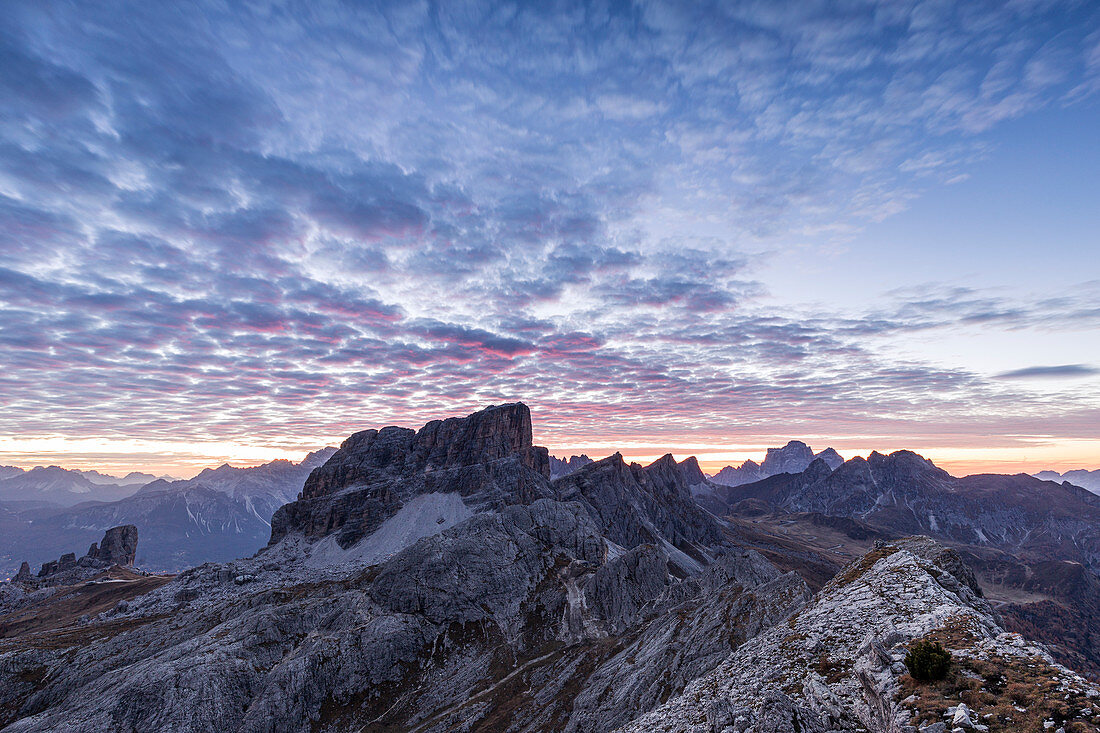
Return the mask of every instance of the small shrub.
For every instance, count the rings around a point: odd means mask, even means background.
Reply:
[[[938,642],[931,642],[922,640],[914,643],[907,653],[904,661],[910,675],[915,679],[923,682],[942,680],[946,677],[951,665],[952,658],[950,653]]]

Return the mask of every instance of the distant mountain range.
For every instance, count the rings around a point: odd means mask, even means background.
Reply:
[[[845,461],[832,447],[815,454],[807,444],[794,439],[781,448],[769,448],[761,465],[750,459],[738,467],[726,466],[709,480],[727,486],[736,486],[754,482],[782,473],[801,473],[817,458],[821,458],[830,468],[836,468]]]
[[[132,495],[142,486],[155,478],[147,474],[132,473],[123,479],[91,471],[67,469],[57,466],[39,466],[26,471],[12,466],[0,467],[0,501],[38,501],[67,506],[89,501],[113,501]]]
[[[533,445],[530,410],[515,402],[410,428],[367,429],[347,437],[338,451],[298,464],[277,462],[253,469],[216,468],[188,482],[154,482],[126,500],[92,507],[117,523],[119,508],[151,503],[142,537],[203,528],[223,547],[246,526],[225,524],[257,520],[270,498],[293,497],[273,514],[267,547],[239,560],[201,564],[153,586],[136,572],[56,588],[30,577],[0,587],[0,725],[19,731],[88,730],[379,730],[796,732],[958,730],[1092,730],[1099,690],[1029,640],[1048,643],[1059,661],[1100,677],[1100,498],[1078,487],[1023,475],[954,477],[907,450],[844,461],[796,443],[770,453],[762,467],[774,475],[736,487],[709,482],[693,457],[677,463],[670,454],[642,467],[617,454],[595,462],[551,461],[546,449]],[[956,669],[947,683],[917,683],[906,655],[915,640],[941,642]],[[93,522],[86,505],[72,508],[74,522]],[[75,545],[56,566],[81,566]]]
[[[310,471],[326,461],[336,448],[325,448],[308,455],[300,464],[281,459],[247,469],[227,465],[205,470],[188,481],[157,479],[141,485],[93,484],[81,472],[53,467],[26,471],[0,483],[0,578],[13,574],[23,559],[36,566],[76,547],[86,546],[110,527],[126,524],[138,525],[143,538],[137,564],[145,569],[173,571],[210,561],[228,560],[251,554],[264,545],[269,537],[271,516],[280,506],[295,499]]]
[[[574,472],[584,466],[595,462],[585,454],[571,456],[565,460],[554,456],[549,456],[550,468],[550,475],[552,479],[558,478]]]
[[[1060,474],[1054,471],[1044,471],[1034,474],[1035,477],[1044,480],[1060,482],[1068,482],[1072,484],[1086,489],[1094,493],[1100,493],[1100,469],[1093,470],[1077,469]]]
[[[130,472],[121,477],[101,473],[95,470],[79,470],[78,472],[91,482],[97,484],[103,485],[108,484],[121,485],[142,485],[158,479],[162,479],[172,481],[181,480],[169,475],[155,476],[151,474],[136,471]]]

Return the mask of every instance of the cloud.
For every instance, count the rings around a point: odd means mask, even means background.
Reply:
[[[212,439],[249,433],[256,440],[335,438],[365,423],[415,421],[519,396],[541,406],[550,431],[570,420],[578,431],[624,435],[632,429],[671,433],[774,423],[874,426],[969,418],[957,404],[981,405],[990,421],[1052,407],[965,369],[916,363],[875,347],[873,339],[953,328],[1086,327],[1100,319],[1095,292],[1086,288],[1053,299],[938,286],[896,295],[865,314],[785,309],[768,300],[757,263],[738,243],[852,229],[897,210],[921,188],[959,175],[984,149],[980,132],[1006,119],[1086,95],[1096,79],[1096,15],[1083,4],[1069,8],[875,4],[643,3],[607,7],[322,3],[277,2],[254,5],[202,3],[185,13],[165,4],[78,5],[56,14],[35,2],[14,2],[0,35],[0,198],[0,433]]]
[[[1100,374],[1100,370],[1090,366],[1079,364],[1071,364],[1069,365],[1043,366],[1036,366],[1009,371],[996,375],[998,379],[1028,379],[1032,378],[1047,379],[1058,379],[1084,377]]]

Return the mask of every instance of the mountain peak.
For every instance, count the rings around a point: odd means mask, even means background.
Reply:
[[[545,449],[533,449],[530,409],[524,404],[519,402],[485,408],[468,416],[429,421],[419,430],[392,426],[358,432],[346,439],[324,464],[313,471],[305,483],[303,499],[321,496],[375,477],[379,473],[398,474],[416,471],[429,471],[482,464],[519,454],[526,465],[549,477],[549,459]]]
[[[293,531],[314,539],[336,533],[338,543],[343,549],[357,542],[415,498],[429,494],[458,493],[467,508],[485,510],[551,496],[549,454],[545,448],[533,446],[530,409],[521,402],[489,407],[467,416],[430,421],[418,430],[393,426],[362,431],[351,435],[331,457],[307,476],[298,501],[282,506],[272,518],[270,544],[274,544]]]
[[[814,457],[812,450],[803,441],[791,440],[782,448],[771,448],[767,450],[767,454],[761,466],[762,472],[767,476],[783,473],[799,473],[806,469],[812,461]]]
[[[551,479],[556,479],[574,472],[584,466],[592,463],[594,461],[589,456],[583,454],[579,455],[574,455],[564,459],[553,456],[549,456],[550,468],[550,475]]]
[[[830,469],[834,470],[841,465],[844,461],[843,457],[838,454],[832,447],[828,447],[815,455],[815,459],[822,459]]]
[[[667,483],[680,487],[688,487],[704,482],[706,477],[702,472],[695,457],[690,457],[681,462],[675,460],[669,452],[644,468],[645,472],[651,476],[662,476]]]

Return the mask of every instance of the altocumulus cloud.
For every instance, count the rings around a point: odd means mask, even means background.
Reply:
[[[900,298],[893,308],[858,316],[769,311],[740,239],[866,222],[895,212],[919,187],[957,176],[982,148],[981,133],[1000,121],[1095,92],[1100,71],[1086,37],[1097,28],[1097,11],[1086,2],[1055,9],[1044,4],[740,3],[506,4],[287,2],[253,4],[75,3],[61,10],[39,2],[10,2],[0,34],[0,312],[0,432],[12,435],[62,434],[206,440],[249,433],[255,440],[307,444],[366,422],[420,419],[502,398],[522,397],[549,409],[546,427],[625,435],[646,425],[668,431],[723,430],[734,413],[742,424],[761,426],[781,418],[799,426],[970,419],[958,401],[981,405],[990,418],[1037,415],[1044,408],[972,373],[905,362],[870,349],[868,338],[968,323],[1003,326],[1096,318],[1095,295],[1008,303],[975,291]],[[730,235],[716,240],[668,236],[679,223],[709,215]]]

